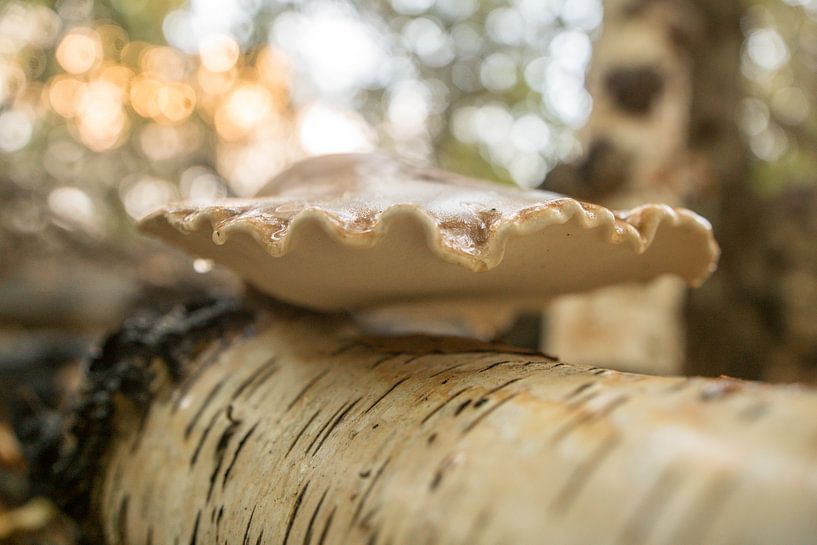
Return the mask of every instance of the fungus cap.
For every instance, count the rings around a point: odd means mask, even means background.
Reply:
[[[178,203],[162,208],[141,221],[140,229],[192,254],[227,266],[259,289],[283,301],[320,310],[356,310],[399,306],[475,304],[534,308],[555,296],[625,282],[643,282],[665,274],[678,275],[695,286],[707,278],[715,268],[719,251],[708,222],[691,211],[653,204],[618,212],[549,192],[519,189],[423,167],[380,154],[324,155],[304,160],[277,176],[252,199],[224,199],[207,203]]]

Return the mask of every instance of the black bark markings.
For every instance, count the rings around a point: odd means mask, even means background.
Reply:
[[[323,425],[314,436],[312,440],[309,444],[304,451],[304,455],[306,455],[310,452],[324,432],[347,406],[349,402],[347,401],[342,404],[326,421]]]
[[[583,384],[577,387],[566,396],[563,400],[568,401],[574,398],[586,390],[592,387],[596,382],[592,381]]]
[[[232,458],[225,471],[222,482],[222,487],[226,486],[228,480],[232,470],[243,448],[256,429],[261,420],[259,420],[241,437],[233,454]]]
[[[597,397],[601,393],[598,391],[592,391],[582,396],[566,403],[571,407],[577,409],[588,403],[588,402]]]
[[[191,457],[190,464],[191,469],[194,466],[199,456],[205,442],[217,419],[223,411],[220,409],[214,413],[202,433]]]
[[[218,361],[222,353],[230,346],[231,342],[226,340],[222,339],[217,346],[213,345],[212,353],[208,354],[203,359],[200,364],[195,367],[193,371],[179,386],[177,397],[172,409],[170,413],[175,413],[179,408],[183,399],[184,399],[195,384],[200,376],[214,363]]]
[[[564,514],[568,513],[574,501],[605,459],[611,454],[620,441],[618,435],[611,434],[585,459],[578,464],[570,474],[552,502],[550,508],[555,513]]]
[[[469,386],[461,389],[456,392],[426,415],[422,420],[421,424],[425,423],[452,401],[465,392],[473,387]]]
[[[336,507],[333,507],[324,525],[324,527],[319,538],[317,545],[324,545],[324,544],[333,521],[334,516],[336,511]]]
[[[471,399],[467,399],[458,405],[454,412],[454,417],[458,416],[470,405],[472,401]]]
[[[373,363],[373,365],[369,368],[374,369],[378,367],[389,360],[396,358],[399,354],[390,354],[383,357],[382,357]]]
[[[429,486],[429,490],[433,492],[438,488],[441,483],[446,470],[451,467],[454,463],[454,457],[451,455],[449,455],[439,464],[435,471]]]
[[[191,536],[189,543],[191,545],[197,545],[198,532],[201,514],[201,510],[198,510],[196,516]]]
[[[452,365],[441,370],[429,376],[428,378],[434,378],[448,372],[466,365],[467,362],[463,362],[458,364]]]
[[[299,432],[298,432],[293,441],[290,445],[284,457],[285,459],[289,455],[295,446],[308,428],[321,412],[323,408],[319,408],[309,419]]]
[[[224,386],[224,382],[217,382],[210,390],[194,415],[185,428],[184,435],[185,440],[188,439],[194,428],[202,416],[205,410]]]
[[[465,435],[474,429],[478,425],[494,412],[520,394],[517,392],[506,397],[487,409],[477,417],[463,429],[462,434]]]
[[[253,522],[254,515],[256,511],[257,505],[254,505],[243,535],[242,545],[248,545],[249,543],[251,527]]]
[[[210,502],[218,474],[223,464],[227,447],[232,437],[235,433],[241,422],[233,419],[232,416],[231,406],[228,406],[227,415],[229,423],[221,435],[214,451],[214,467],[209,480],[208,492],[206,498],[207,502]]]
[[[127,529],[127,521],[129,509],[129,495],[126,495],[121,499],[117,516],[117,526],[119,537],[119,542],[123,544],[129,543]]]
[[[354,339],[342,344],[338,348],[333,351],[328,354],[333,357],[341,355],[346,352],[356,347],[365,346],[358,339]]]
[[[280,369],[275,363],[275,358],[270,358],[261,368],[264,370],[251,382],[246,391],[246,397],[251,397],[258,389],[261,386],[273,375]]]
[[[287,545],[294,523],[300,509],[304,497],[309,487],[310,481],[307,481],[296,498],[293,508],[288,519],[283,541],[283,545]]]
[[[376,406],[398,387],[412,377],[407,376],[399,380],[394,384],[384,393],[378,398],[365,410],[363,414],[368,414]]]
[[[527,377],[517,377],[495,387],[489,390],[476,402],[475,407],[479,407],[485,404],[490,396],[496,393],[513,384],[522,380]]]
[[[411,356],[404,361],[402,365],[407,365],[423,357],[427,356],[427,354],[417,354]]]
[[[308,382],[289,404],[284,412],[290,411],[306,393],[310,389],[315,385],[318,381],[329,373],[329,368],[320,373]]]
[[[309,520],[303,542],[303,545],[310,545],[312,538],[314,525],[328,491],[328,487],[323,493],[320,498]]]
[[[218,512],[216,518],[216,537],[215,542],[218,543],[218,541],[220,530],[220,525],[222,521],[224,513],[224,506],[223,504],[219,506]]]
[[[379,537],[379,531],[375,531],[374,533],[370,535],[367,541],[367,545],[376,545]]]
[[[360,397],[350,404],[349,404],[347,408],[337,416],[331,426],[328,428],[323,437],[317,445],[312,453],[312,456],[315,456],[332,433],[349,413],[362,399],[362,397]]]
[[[267,360],[262,364],[236,388],[231,397],[231,401],[233,401],[239,397],[244,391],[248,387],[255,381],[258,379],[261,374],[268,370],[270,366],[277,367],[273,365],[276,358],[274,357]]]
[[[496,362],[489,365],[479,370],[478,373],[486,372],[487,371],[495,368],[499,366],[504,364],[511,363],[511,360],[503,360]]]
[[[352,517],[350,526],[354,526],[358,519],[369,496],[382,475],[384,470],[391,461],[391,457],[388,457],[377,471],[369,483],[364,493],[361,497],[356,507]]]
[[[681,473],[672,465],[663,470],[658,478],[638,503],[637,507],[627,522],[620,536],[619,541],[623,545],[638,545],[646,541],[654,523],[666,508],[669,500],[683,481]]]
[[[557,444],[567,436],[581,426],[592,421],[606,417],[619,407],[629,400],[629,395],[622,395],[610,401],[607,405],[596,411],[591,411],[580,409],[577,416],[569,419],[553,433],[551,440],[552,444]]]
[[[675,531],[674,538],[669,542],[676,543],[706,543],[706,535],[724,508],[728,499],[738,484],[733,475],[719,474],[716,478],[712,479],[705,490],[701,499],[693,504],[695,510],[690,510],[688,519],[681,522],[682,526]]]

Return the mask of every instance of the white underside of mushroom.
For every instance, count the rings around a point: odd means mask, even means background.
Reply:
[[[714,270],[719,252],[708,222],[692,212],[663,205],[645,205],[629,211],[616,212],[551,193],[512,188],[436,170],[420,168],[383,155],[331,155],[305,160],[278,176],[253,199],[226,199],[204,204],[180,203],[156,211],[141,222],[142,230],[196,255],[229,267],[259,289],[283,301],[320,310],[428,309],[431,314],[443,309],[514,309],[539,307],[557,294],[580,292],[612,284],[647,281],[666,274],[677,275],[696,286]]]

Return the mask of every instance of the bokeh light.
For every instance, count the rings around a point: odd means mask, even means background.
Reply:
[[[73,30],[63,37],[56,51],[56,59],[65,71],[72,74],[80,74],[88,71],[102,60],[102,45],[98,34],[93,30],[86,28],[79,28]]]
[[[185,0],[171,8],[153,0],[115,1],[107,7],[91,0],[63,0],[54,7],[13,0],[0,7],[0,161],[12,183],[50,195],[51,189],[77,189],[95,204],[91,212],[112,219],[121,210],[133,217],[168,199],[250,195],[295,159],[312,154],[389,149],[416,159],[527,186],[536,186],[553,166],[582,153],[575,133],[586,122],[593,105],[585,86],[585,75],[603,15],[600,0],[498,0],[487,4],[473,0],[391,0],[375,7],[345,0],[270,1],[247,0]],[[815,100],[797,76],[796,64],[804,52],[817,57],[817,10],[811,0],[787,0],[787,9],[803,13],[795,33],[784,29],[781,9],[755,5],[746,15],[743,72],[757,91],[739,107],[740,124],[756,157],[780,163],[796,154],[799,162],[812,154],[797,135],[808,131]],[[51,199],[58,203],[74,194],[63,191]],[[71,228],[90,229],[91,222],[78,222]]]

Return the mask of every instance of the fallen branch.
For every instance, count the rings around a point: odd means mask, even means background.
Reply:
[[[563,363],[547,356],[464,340],[426,337],[371,339],[358,336],[345,320],[272,305],[251,315],[231,304],[180,308],[169,316],[138,319],[109,341],[90,366],[88,385],[61,448],[39,446],[39,467],[50,470],[51,492],[110,544],[401,544],[676,543],[691,544],[814,543],[817,531],[817,394],[797,387],[774,387],[726,379],[655,378]]]

